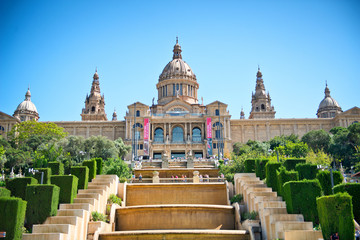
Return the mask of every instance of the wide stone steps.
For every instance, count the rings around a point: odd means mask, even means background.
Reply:
[[[39,225],[33,225],[33,234],[23,234],[23,239],[28,240],[86,240],[87,236],[88,224],[92,211],[96,211],[104,213],[106,209],[106,203],[110,194],[117,194],[119,178],[115,175],[98,175],[92,182],[88,183],[88,189],[83,189],[79,190],[77,196],[72,204],[60,204],[57,216],[48,217],[44,223]]]
[[[312,222],[304,222],[304,217],[300,214],[287,214],[286,204],[281,197],[278,197],[276,192],[272,192],[272,189],[267,187],[254,173],[239,173],[234,175],[235,189],[235,194],[242,194],[246,207],[249,212],[254,211],[258,212],[261,224],[262,236],[262,240],[285,239],[317,240],[322,238],[321,231],[314,231]]]

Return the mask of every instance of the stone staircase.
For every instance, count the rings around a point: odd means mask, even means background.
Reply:
[[[261,224],[262,236],[262,240],[267,240],[280,239],[291,240],[295,239],[300,240],[315,240],[322,239],[322,235],[321,231],[314,231],[312,222],[304,222],[304,217],[300,214],[287,214],[286,204],[281,197],[277,196],[277,193],[272,191],[272,189],[267,187],[265,183],[261,180],[253,173],[239,173],[234,175],[235,189],[235,194],[242,194],[246,207],[249,212],[254,211],[258,212]]]
[[[98,175],[88,185],[88,189],[80,189],[75,199],[73,204],[60,204],[57,216],[49,217],[46,220],[43,224],[33,225],[33,234],[23,234],[23,240],[86,240],[87,236],[88,222],[89,222],[92,211],[97,211],[105,214],[107,200],[111,194],[117,194],[119,178],[115,175]]]

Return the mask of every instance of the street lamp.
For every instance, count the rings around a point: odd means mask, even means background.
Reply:
[[[39,170],[31,168],[29,168],[29,173],[33,173],[31,174],[35,175],[35,173],[40,172]],[[43,184],[43,181],[44,173],[45,172],[41,171],[41,183],[39,184]]]

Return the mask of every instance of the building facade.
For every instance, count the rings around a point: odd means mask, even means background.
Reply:
[[[312,130],[323,129],[327,131],[336,126],[347,127],[353,123],[360,121],[360,108],[355,107],[343,112],[339,105],[330,95],[330,90],[326,84],[325,96],[319,106],[317,114],[318,118],[286,119],[275,119],[276,110],[271,103],[270,94],[266,92],[263,77],[259,67],[256,77],[255,93],[252,94],[252,108],[248,120],[242,110],[240,119],[232,119],[225,103],[217,101],[204,105],[203,101],[199,102],[197,93],[199,86],[196,76],[188,64],[183,60],[181,47],[177,40],[173,50],[173,58],[165,67],[159,77],[156,87],[158,94],[157,102],[153,99],[152,104],[148,105],[138,102],[129,105],[123,120],[118,120],[115,110],[111,121],[108,121],[105,111],[105,100],[100,91],[99,75],[96,70],[93,79],[90,95],[86,96],[85,105],[81,114],[82,121],[59,121],[54,123],[63,128],[71,135],[82,136],[86,138],[95,135],[101,135],[113,140],[121,137],[127,144],[131,144],[134,150],[131,156],[126,158],[145,156],[156,158],[161,158],[163,154],[173,157],[182,157],[188,154],[198,157],[207,157],[211,155],[225,154],[232,151],[232,147],[235,142],[245,143],[249,140],[267,141],[276,136],[295,134],[301,136]],[[18,108],[12,117],[0,111],[0,129],[4,135],[17,122],[21,121]],[[34,114],[35,105],[29,109],[21,107],[26,119],[38,119],[38,113]],[[30,100],[27,93],[25,101]]]

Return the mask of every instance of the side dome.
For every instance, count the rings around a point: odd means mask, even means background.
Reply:
[[[181,51],[182,53],[181,47],[178,43],[177,39],[173,52],[173,60],[168,63],[163,70],[159,77],[159,81],[161,81],[169,79],[188,79],[196,81],[196,76],[193,72],[189,65],[184,61],[182,59]]]
[[[342,112],[342,110],[341,108],[335,99],[331,97],[329,88],[328,87],[326,83],[325,94],[325,95],[324,99],[320,102],[319,107],[317,113],[318,118],[332,118],[336,116],[337,114]]]
[[[37,121],[39,119],[39,115],[37,109],[35,105],[31,100],[31,93],[29,89],[28,90],[25,95],[25,100],[18,105],[13,115],[15,117],[19,119],[20,121],[35,120]]]

